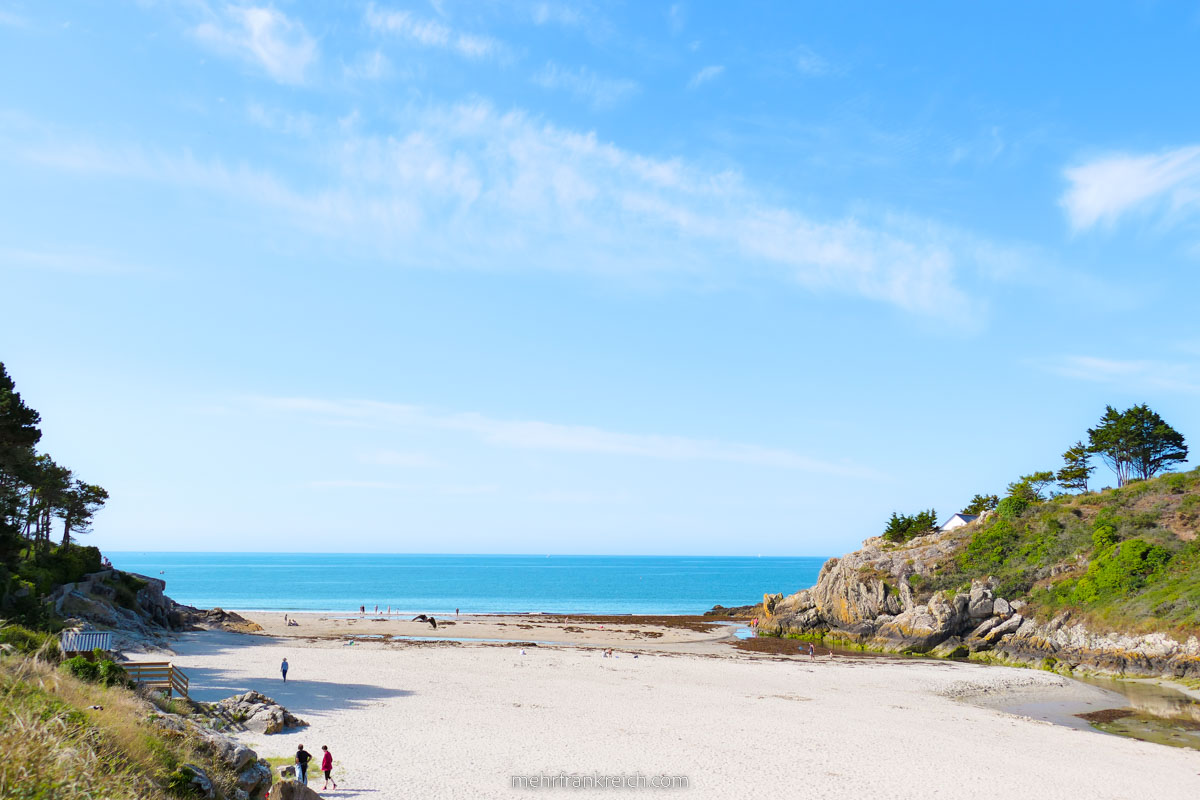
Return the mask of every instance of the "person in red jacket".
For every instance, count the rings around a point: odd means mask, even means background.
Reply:
[[[323,790],[328,790],[331,781],[333,784],[333,790],[337,789],[336,781],[333,781],[331,774],[333,762],[332,754],[324,744],[321,748],[323,752],[321,763],[321,769],[324,771],[325,783]]]

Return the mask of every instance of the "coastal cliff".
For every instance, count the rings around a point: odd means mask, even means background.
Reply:
[[[261,627],[232,612],[219,609],[203,610],[180,604],[164,594],[165,582],[159,579],[109,568],[84,575],[78,580],[55,587],[42,601],[46,614],[68,628],[107,630],[114,633],[114,649],[120,650],[165,645],[173,632],[216,628],[246,633],[260,631]]]
[[[1200,641],[1196,635],[1200,562],[1195,511],[1200,505],[1200,470],[1093,494],[1065,496],[1004,516],[990,513],[966,526],[894,544],[879,537],[866,540],[861,549],[826,562],[814,587],[788,595],[765,595],[759,635],[834,638],[876,651],[974,658],[1043,667],[1124,675],[1200,679]]]

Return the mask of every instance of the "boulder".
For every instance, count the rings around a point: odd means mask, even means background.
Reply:
[[[252,691],[230,697],[217,703],[217,709],[224,715],[232,719],[248,730],[263,734],[275,734],[289,728],[308,726],[307,722],[294,716],[285,708],[270,698],[257,692]]]
[[[1012,612],[1012,608],[1008,601],[1002,598],[995,598],[993,602],[993,607],[992,614],[999,616],[1007,616]]]
[[[969,654],[970,650],[960,637],[954,636],[945,640],[929,651],[930,655],[943,658],[966,658]]]
[[[320,796],[313,790],[305,785],[293,780],[286,780],[272,787],[268,796],[270,800],[320,800]]]
[[[264,759],[258,759],[237,773],[236,780],[237,789],[246,793],[250,797],[254,797],[258,791],[271,787],[272,782],[272,773],[269,763]]]
[[[1019,615],[1013,615],[993,627],[981,638],[990,643],[995,643],[1001,638],[1016,631],[1020,626],[1024,619]],[[992,618],[998,620],[998,618]]]
[[[197,765],[189,763],[183,765],[180,771],[186,774],[190,773],[189,787],[194,796],[206,798],[215,798],[217,795],[211,780],[203,769]]]
[[[282,780],[294,780],[296,776],[296,769],[294,765],[283,765],[278,768],[279,775]]]
[[[985,619],[993,614],[994,606],[994,596],[991,590],[974,582],[969,596],[968,615],[974,619]]]

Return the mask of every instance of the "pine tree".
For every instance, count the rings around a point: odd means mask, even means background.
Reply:
[[[1067,490],[1087,491],[1088,480],[1095,467],[1090,464],[1090,450],[1079,440],[1063,454],[1064,466],[1058,471],[1056,478],[1059,485]]]

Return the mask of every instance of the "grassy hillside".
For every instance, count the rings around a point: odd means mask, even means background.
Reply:
[[[999,581],[998,594],[1009,599],[1025,599],[1041,619],[1068,609],[1095,628],[1136,632],[1159,630],[1183,634],[1200,633],[1200,473],[1199,469],[1187,473],[1171,474],[1099,492],[1062,496],[1022,508],[1020,503],[1002,503],[996,513],[970,527],[971,534],[955,557],[940,565],[921,592],[961,589],[972,579],[992,575]]]
[[[150,724],[160,708],[127,688],[80,681],[49,661],[21,655],[0,655],[0,773],[0,797],[18,800],[93,800],[100,797],[115,800],[155,800],[194,796],[185,764],[198,764],[228,796],[232,796],[234,776],[222,767],[191,737]]]

